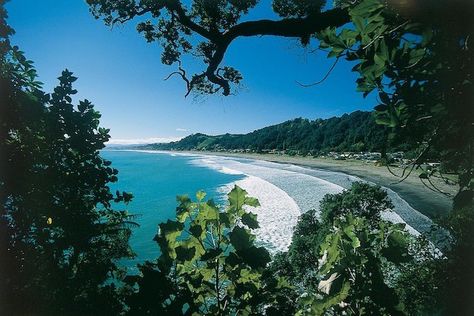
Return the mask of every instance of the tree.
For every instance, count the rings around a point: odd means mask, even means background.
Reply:
[[[284,18],[278,21],[264,20],[240,22],[242,16],[248,13],[257,4],[257,0],[228,1],[222,0],[194,1],[188,6],[182,4],[180,0],[141,1],[129,0],[115,1],[111,0],[88,0],[92,12],[97,18],[102,17],[107,25],[112,25],[116,23],[123,23],[143,15],[147,19],[138,23],[137,30],[142,33],[148,42],[159,41],[163,47],[162,62],[167,65],[178,64],[178,70],[170,75],[178,75],[185,81],[187,89],[186,96],[192,91],[208,93],[215,93],[221,91],[226,96],[231,93],[231,84],[237,84],[243,79],[239,71],[229,66],[220,66],[227,49],[232,42],[240,37],[267,35],[300,38],[303,43],[307,43],[311,35],[328,27],[337,27],[349,22],[349,17],[347,9],[338,7],[322,12],[325,0],[310,1],[274,0],[273,5],[274,11]],[[203,72],[189,76],[181,65],[181,58],[183,54],[195,54],[201,58],[206,68]],[[197,35],[198,40],[191,35]]]
[[[408,233],[401,224],[393,224],[381,219],[380,212],[391,210],[392,206],[384,190],[364,183],[354,183],[350,189],[338,194],[326,195],[321,204],[320,217],[313,211],[303,214],[297,224],[290,247],[284,260],[273,262],[271,269],[283,272],[299,293],[299,315],[322,315],[327,313],[355,315],[363,314],[376,315],[392,315],[403,314],[407,312],[401,303],[401,296],[397,293],[396,282],[401,276],[405,264],[413,261],[413,252],[411,248],[415,241]]]
[[[155,238],[161,250],[161,255],[156,262],[148,262],[140,267],[143,276],[129,277],[128,282],[131,286],[138,285],[138,291],[132,293],[127,301],[131,309],[130,314],[139,314],[158,313],[194,315],[199,314],[228,315],[261,313],[279,297],[273,294],[285,286],[284,280],[267,275],[262,282],[262,274],[270,260],[269,254],[265,248],[255,246],[255,237],[250,230],[259,227],[255,214],[245,211],[249,207],[260,206],[256,199],[247,196],[247,192],[236,185],[228,195],[228,204],[223,212],[210,200],[204,201],[206,194],[200,190],[196,195],[197,201],[193,202],[188,196],[178,196],[179,205],[176,210],[176,220],[159,224],[159,231]]]
[[[76,92],[71,85],[76,79],[67,69],[59,76],[59,84],[50,95],[42,91],[32,64],[17,47],[11,47],[8,36],[14,32],[5,22],[6,12],[0,1],[0,153],[0,255],[1,259],[0,278],[0,313],[7,315],[30,314],[117,314],[124,308],[117,290],[117,281],[122,278],[123,270],[116,263],[117,259],[133,256],[128,241],[133,223],[126,211],[117,211],[112,208],[112,202],[129,202],[132,195],[125,192],[112,194],[107,184],[117,181],[117,170],[110,167],[111,163],[100,157],[99,152],[109,138],[108,130],[99,126],[100,115],[86,99],[76,106],[72,104],[72,97]]]

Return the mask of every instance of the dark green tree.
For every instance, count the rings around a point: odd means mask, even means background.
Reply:
[[[299,118],[253,131],[247,134],[228,134],[212,136],[199,133],[188,136],[176,142],[144,145],[138,148],[165,150],[230,150],[235,149],[260,151],[283,150],[287,153],[292,151],[304,155],[310,154],[314,156],[332,151],[381,151],[385,149],[395,152],[399,147],[389,147],[386,142],[390,129],[376,124],[373,112],[354,111],[353,113],[327,119],[317,119],[313,121]]]
[[[126,211],[116,211],[111,207],[114,202],[128,202],[132,195],[125,192],[112,195],[108,183],[117,181],[117,170],[110,167],[111,163],[101,158],[99,152],[109,138],[108,130],[99,126],[100,115],[86,99],[75,106],[71,101],[76,92],[71,85],[77,79],[66,69],[59,78],[59,84],[50,95],[42,92],[31,61],[27,60],[19,49],[10,45],[9,36],[14,31],[5,23],[6,13],[1,0],[0,5],[0,232],[0,315],[38,314],[43,315],[71,315],[116,314],[122,311],[123,305],[117,291],[117,281],[123,277],[123,272],[116,262],[120,258],[133,256],[128,244],[131,223]]]

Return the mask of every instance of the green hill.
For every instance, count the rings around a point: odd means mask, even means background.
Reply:
[[[168,143],[151,144],[139,147],[143,149],[170,150],[207,150],[214,151],[243,150],[255,152],[284,151],[289,154],[316,155],[331,151],[384,151],[389,129],[375,123],[372,112],[357,111],[350,114],[345,114],[340,117],[334,117],[327,119],[310,120],[301,118],[291,120],[275,125],[256,130],[247,134],[228,134],[212,136],[199,133],[188,136],[179,141]]]

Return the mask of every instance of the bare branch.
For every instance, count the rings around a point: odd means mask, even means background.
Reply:
[[[174,75],[178,75],[185,81],[187,89],[187,91],[185,95],[185,98],[189,95],[192,89],[192,86],[190,80],[186,77],[186,73],[184,69],[181,65],[181,61],[178,61],[179,66],[178,67],[178,71],[173,72],[169,74],[166,78],[164,78],[165,81],[169,79]]]
[[[322,83],[327,79],[334,69],[338,62],[340,58],[340,56],[338,56],[335,61],[326,74],[322,79],[316,82],[309,84],[303,84],[297,81],[295,82],[298,84],[303,87],[308,88],[306,87],[311,87]]]
[[[425,156],[428,152],[431,147],[432,143],[433,142],[436,135],[439,127],[438,127],[429,140],[426,147],[423,150],[409,165],[405,167],[403,171],[401,176],[401,180],[398,181],[391,184],[397,184],[402,182],[408,178],[416,167],[419,167],[423,160]],[[406,170],[410,167],[411,165],[411,167],[407,174],[405,175]]]
[[[427,185],[422,177],[421,179],[420,177],[421,181],[425,187],[434,192],[440,193],[446,196],[451,197],[453,196],[449,193],[443,191],[437,188],[431,181],[428,176],[426,179],[430,185]]]

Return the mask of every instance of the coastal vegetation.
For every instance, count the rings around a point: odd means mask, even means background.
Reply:
[[[275,284],[268,285],[262,282],[262,274],[271,259],[267,249],[255,246],[255,237],[250,230],[259,227],[256,215],[244,209],[259,206],[258,200],[247,196],[247,192],[236,185],[228,194],[228,202],[225,210],[219,210],[212,200],[205,201],[206,194],[202,190],[196,193],[196,203],[186,196],[178,197],[179,204],[176,210],[176,220],[160,224],[158,233],[154,239],[161,249],[161,256],[154,262],[147,262],[140,267],[143,276],[130,277],[127,282],[132,286],[137,282],[139,290],[127,300],[132,315],[158,314],[211,314],[216,315],[259,314],[266,304],[272,304],[272,296],[262,296],[264,292],[271,293],[268,287],[277,288],[279,280],[275,279]]]
[[[117,291],[116,282],[124,277],[124,269],[117,264],[117,259],[134,256],[128,242],[134,224],[126,211],[112,208],[114,202],[129,202],[132,196],[126,192],[111,193],[108,184],[117,181],[117,170],[110,167],[111,162],[103,159],[98,152],[109,138],[108,130],[99,126],[100,115],[87,99],[73,105],[72,98],[77,91],[72,87],[76,78],[66,69],[60,76],[58,85],[50,95],[42,91],[32,64],[17,47],[10,45],[9,36],[14,31],[5,24],[6,13],[2,1],[0,9],[0,151],[1,155],[0,190],[0,315],[55,315],[74,314],[81,315],[118,314],[122,309],[121,299]]]
[[[109,184],[117,181],[117,171],[98,154],[108,139],[108,130],[99,126],[100,115],[87,100],[73,103],[75,77],[66,69],[59,78],[59,84],[51,94],[44,93],[31,62],[8,40],[13,31],[7,24],[4,1],[0,0],[0,141],[1,163],[0,186],[0,285],[2,314],[79,315],[157,314],[212,315],[258,314],[279,315],[398,315],[468,315],[473,312],[474,278],[474,209],[472,95],[472,50],[468,47],[472,33],[472,3],[459,0],[449,7],[448,1],[424,2],[423,8],[403,6],[405,2],[371,0],[339,1],[327,10],[325,1],[273,0],[273,9],[282,20],[240,21],[258,1],[192,1],[189,7],[179,1],[87,0],[93,13],[110,25],[141,19],[137,28],[149,42],[158,41],[163,45],[162,63],[179,67],[174,74],[182,78],[186,86],[185,93],[220,93],[230,96],[232,87],[243,79],[237,69],[221,65],[229,45],[239,37],[266,35],[298,38],[304,46],[314,38],[335,62],[343,58],[356,63],[357,89],[364,94],[377,93],[381,102],[375,109],[375,121],[381,126],[377,136],[388,130],[392,143],[402,142],[418,153],[399,178],[403,180],[416,168],[422,168],[433,150],[445,165],[458,174],[459,191],[453,200],[453,208],[440,223],[449,233],[444,247],[437,250],[427,238],[411,236],[400,224],[391,224],[381,219],[381,212],[390,212],[392,206],[383,189],[360,183],[339,194],[326,196],[321,204],[321,213],[309,211],[301,216],[288,252],[271,257],[266,250],[257,244],[251,230],[258,227],[257,217],[248,210],[259,202],[237,186],[229,193],[226,208],[220,209],[200,191],[193,202],[189,197],[178,197],[176,219],[160,224],[155,240],[162,251],[160,258],[139,266],[140,274],[127,276],[117,259],[134,256],[128,242],[134,222],[125,210],[115,210],[115,203],[130,202],[132,195],[126,192],[111,193]],[[182,55],[192,53],[201,57],[206,69],[189,77],[183,67]],[[298,119],[292,122],[304,127],[315,123]],[[419,177],[428,180],[435,173],[426,170]],[[362,122],[372,115],[359,112]]]
[[[346,114],[340,117],[335,117],[327,119],[317,119],[313,121],[306,119],[299,118],[275,125],[266,127],[243,135],[228,134],[213,136],[197,133],[175,142],[145,145],[137,148],[143,149],[166,150],[192,150],[225,151],[239,150],[253,152],[280,152],[289,154],[310,155],[316,156],[333,151],[342,152],[356,152],[369,151],[373,152],[394,151],[401,148],[397,147],[390,147],[387,143],[389,129],[376,124],[373,113],[357,111],[350,114]]]

